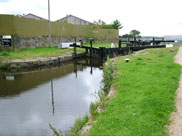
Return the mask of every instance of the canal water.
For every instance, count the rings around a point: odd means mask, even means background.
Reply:
[[[4,73],[0,74],[0,136],[50,136],[53,134],[51,129],[49,127],[49,123],[57,129],[61,129],[62,133],[63,132],[69,131],[70,127],[74,124],[76,118],[81,117],[88,113],[89,109],[90,102],[95,100],[93,94],[100,89],[100,83],[102,79],[102,69],[98,68],[103,64],[96,60],[83,59],[77,61],[64,64],[58,67],[31,72],[23,73]]]

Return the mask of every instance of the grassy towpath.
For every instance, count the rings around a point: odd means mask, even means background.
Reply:
[[[166,125],[170,123],[169,118],[170,114],[175,110],[175,100],[176,90],[178,86],[180,74],[180,65],[174,63],[173,59],[178,49],[179,48],[175,47],[173,48],[151,49],[142,51],[136,56],[129,55],[130,62],[126,63],[123,58],[119,57],[115,59],[117,69],[115,72],[115,77],[113,85],[114,85],[116,93],[115,97],[107,101],[104,105],[104,111],[97,116],[96,117],[96,121],[91,129],[87,135],[90,136],[167,136]]]

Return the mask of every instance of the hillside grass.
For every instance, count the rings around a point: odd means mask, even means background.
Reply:
[[[103,105],[104,111],[96,117],[96,121],[91,129],[87,135],[90,136],[167,136],[166,129],[166,125],[170,123],[169,118],[170,114],[175,110],[175,99],[176,93],[175,93],[179,83],[180,70],[181,68],[179,65],[174,63],[173,59],[176,53],[178,48],[174,46],[174,48],[151,49],[143,51],[143,55],[133,56],[129,56],[131,62],[126,63],[122,57],[115,58],[115,61],[117,68],[114,75],[114,84],[116,91],[116,96],[108,101]]]

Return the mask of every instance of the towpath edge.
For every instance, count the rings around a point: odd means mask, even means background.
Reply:
[[[176,105],[177,111],[172,113],[170,120],[172,121],[172,122],[169,127],[169,135],[172,136],[181,136],[182,134],[182,71],[181,74],[179,83],[179,87],[176,92],[177,96],[176,97]],[[177,54],[176,55],[174,59],[175,63],[180,64],[182,67],[182,47],[180,47]]]

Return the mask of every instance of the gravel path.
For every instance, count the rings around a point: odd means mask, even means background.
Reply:
[[[177,89],[176,104],[177,111],[172,113],[171,118],[172,122],[169,127],[169,135],[172,136],[182,136],[182,72],[181,74],[179,84],[179,88]],[[174,59],[175,63],[182,65],[182,47],[180,47],[177,54],[176,55]]]

